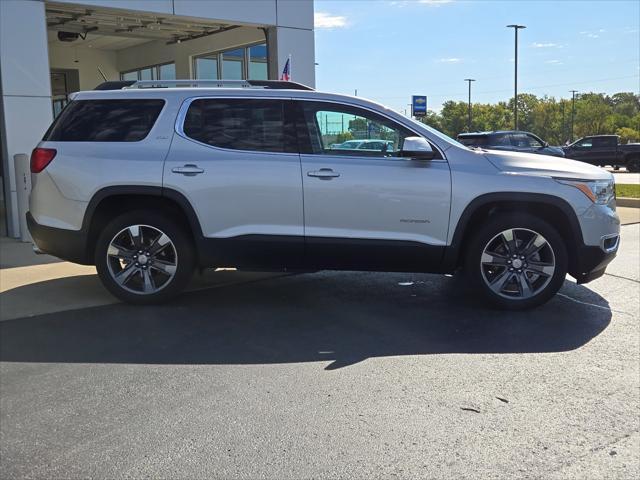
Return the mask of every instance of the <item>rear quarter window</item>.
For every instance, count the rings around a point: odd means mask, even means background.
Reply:
[[[133,142],[142,140],[146,137],[156,121],[164,105],[164,100],[158,99],[115,99],[111,100],[77,100],[70,103],[59,115],[45,135],[44,141],[71,142]]]

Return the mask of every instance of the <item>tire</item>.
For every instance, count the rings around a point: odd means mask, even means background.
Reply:
[[[100,278],[105,287],[115,296],[126,303],[137,304],[155,304],[165,302],[180,293],[191,279],[195,264],[194,248],[190,237],[185,229],[172,218],[152,210],[139,210],[126,213],[115,218],[104,228],[97,241],[95,251],[95,264]]]
[[[500,213],[491,217],[470,240],[465,259],[465,273],[472,287],[482,295],[489,303],[502,309],[515,310],[523,310],[533,308],[546,302],[557,293],[563,282],[567,272],[568,259],[565,243],[560,235],[551,225],[535,216],[524,213]]]
[[[636,173],[640,172],[640,158],[636,157],[632,158],[630,158],[626,163],[626,168],[628,172]]]

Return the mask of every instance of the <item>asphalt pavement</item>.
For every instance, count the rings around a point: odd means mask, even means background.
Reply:
[[[638,478],[640,474],[640,224],[623,226],[621,251],[604,277],[582,287],[567,279],[559,294],[546,305],[530,312],[509,313],[486,308],[464,290],[459,279],[436,275],[347,272],[323,272],[261,278],[187,293],[169,305],[148,308],[113,304],[0,321],[0,477],[5,478],[405,478]]]

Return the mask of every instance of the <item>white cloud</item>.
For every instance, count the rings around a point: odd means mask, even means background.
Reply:
[[[546,43],[537,42],[533,42],[532,45],[532,47],[537,48],[546,48],[559,47],[559,45],[550,42]]]
[[[419,0],[418,4],[419,3],[424,4],[431,6],[439,7],[439,6],[450,3],[453,3],[453,0]]]
[[[603,33],[607,31],[604,29],[600,29],[596,32],[595,30],[594,32],[590,31],[581,31],[580,34],[583,35],[584,35],[589,38],[598,38],[601,36],[598,34]]]
[[[551,60],[548,60],[544,62],[547,64],[558,65],[562,65],[563,63],[562,61],[555,59]]]
[[[348,26],[348,22],[346,16],[334,15],[324,12],[315,12],[314,17],[314,25],[316,29],[324,29],[343,28]]]
[[[438,63],[449,63],[454,64],[459,63],[463,60],[462,59],[454,57],[450,58],[442,58],[438,60]]]

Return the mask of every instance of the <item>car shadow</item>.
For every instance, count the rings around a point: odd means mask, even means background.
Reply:
[[[508,312],[490,309],[465,293],[458,280],[437,275],[352,272],[319,272],[266,279],[187,293],[167,305],[141,307],[119,304],[95,307],[0,322],[0,360],[7,362],[124,363],[139,364],[258,364],[304,362],[324,362],[326,370],[333,370],[374,357],[441,354],[495,354],[562,352],[582,347],[608,326],[612,316],[606,300],[584,287],[566,282],[563,296],[557,296],[541,308],[524,312]],[[581,296],[580,303],[571,301],[571,295]]]

